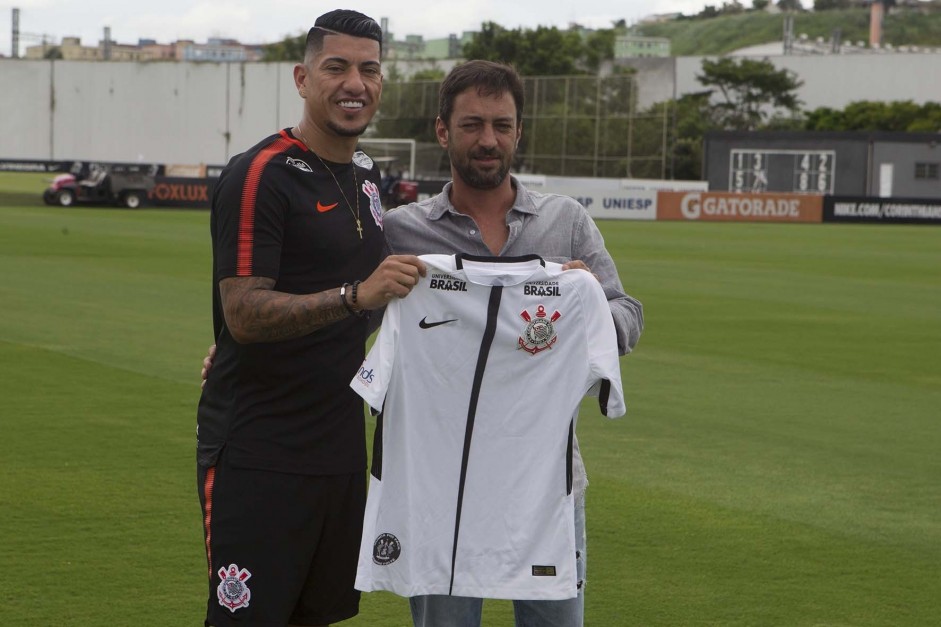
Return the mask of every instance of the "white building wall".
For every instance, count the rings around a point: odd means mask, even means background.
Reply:
[[[194,163],[220,160],[224,154],[226,128],[224,115],[226,98],[225,66],[175,63],[120,63],[64,62],[55,64],[54,148],[48,159],[90,159],[114,161],[170,162]]]
[[[929,102],[941,102],[941,53],[870,53],[856,54],[755,57],[771,61],[777,69],[792,70],[803,83],[797,92],[805,110],[824,106],[840,110],[854,101],[890,101],[911,100],[920,105]],[[702,57],[678,57],[676,61],[676,92],[678,97],[688,93],[701,92],[704,88],[695,77],[701,70]]]
[[[293,83],[293,63],[168,63],[97,62],[0,59],[0,159],[136,161],[176,164],[222,164],[266,136],[299,121],[302,104]],[[797,94],[808,109],[824,106],[839,108],[858,100],[888,101],[941,102],[941,53],[811,56],[767,56],[776,67],[792,69],[804,83]],[[638,77],[640,108],[704,89],[694,77],[701,71],[702,56],[638,60]]]
[[[228,64],[228,105],[227,118],[220,115],[220,125],[227,119],[229,123],[220,128],[229,128],[230,139],[222,155],[209,163],[224,164],[233,156],[245,151],[265,137],[294,124],[299,120],[302,102],[294,86],[292,73],[294,64],[286,63],[274,63],[268,64],[251,63],[247,64]]]
[[[46,61],[33,61],[27,60],[9,61],[0,58],[0,158],[33,159],[48,159],[51,149],[51,103],[52,65]]]

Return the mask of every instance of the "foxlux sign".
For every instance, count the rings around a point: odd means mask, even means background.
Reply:
[[[148,191],[148,200],[155,205],[161,206],[209,207],[211,190],[216,180],[175,177],[155,177],[156,185]]]

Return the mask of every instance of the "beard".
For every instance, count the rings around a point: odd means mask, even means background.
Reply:
[[[496,150],[481,150],[471,153],[457,154],[449,148],[448,154],[457,175],[470,187],[483,190],[493,189],[501,185],[506,178],[510,170],[512,155],[505,155]],[[499,158],[499,164],[496,169],[488,170],[482,170],[473,163],[473,158],[483,156],[495,156]]]
[[[361,127],[350,128],[342,126],[331,120],[328,120],[326,124],[328,128],[341,137],[359,137],[366,131],[368,124]]]

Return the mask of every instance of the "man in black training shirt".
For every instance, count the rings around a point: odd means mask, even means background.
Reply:
[[[304,62],[294,67],[294,81],[304,104],[301,120],[232,159],[223,171],[213,195],[210,224],[213,248],[213,314],[217,353],[198,408],[198,481],[209,570],[207,625],[323,625],[352,617],[358,612],[359,593],[353,587],[365,503],[366,461],[362,401],[348,386],[364,358],[368,311],[408,293],[425,269],[413,255],[384,258],[378,167],[354,147],[378,108],[382,84],[380,63],[382,32],[375,20],[354,11],[339,10],[322,15],[308,33]]]

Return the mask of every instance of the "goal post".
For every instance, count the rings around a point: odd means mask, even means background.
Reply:
[[[360,138],[359,143],[365,152],[375,161],[380,164],[380,168],[385,172],[387,166],[397,162],[400,168],[407,164],[407,175],[412,177],[416,176],[416,141],[412,139],[384,138]]]

